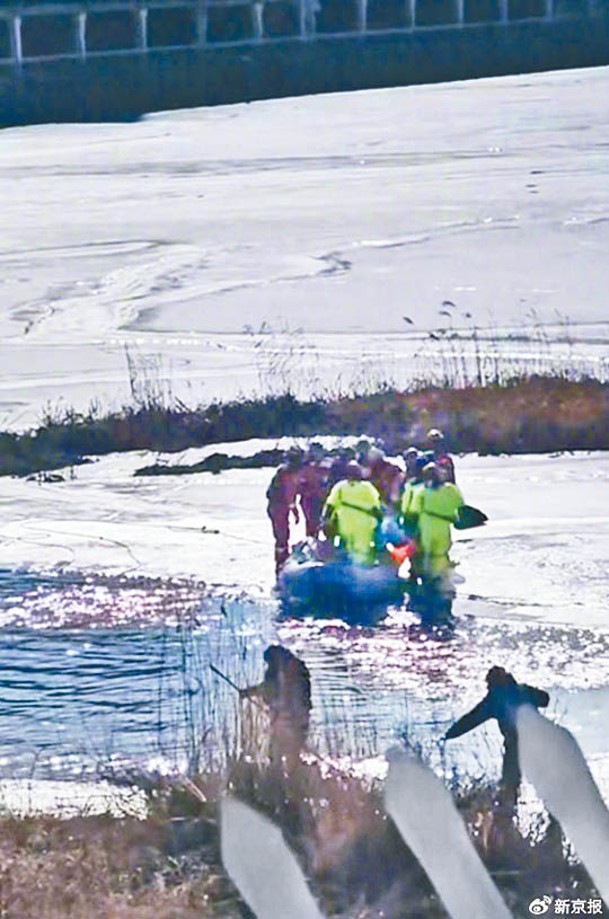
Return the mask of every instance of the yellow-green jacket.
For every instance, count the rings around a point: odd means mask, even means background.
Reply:
[[[374,538],[378,523],[382,516],[380,493],[370,481],[350,480],[341,480],[334,485],[326,501],[323,512],[325,519],[332,521],[343,546],[355,562],[362,564],[370,564],[374,562],[375,556]]]
[[[458,487],[450,482],[436,487],[426,486],[418,490],[413,501],[413,512],[418,514],[419,546],[425,572],[431,576],[438,576],[451,565],[448,553],[452,543],[451,536],[451,525],[456,522],[458,511],[465,501]]]
[[[419,481],[410,481],[405,484],[401,499],[400,510],[404,528],[408,535],[414,535],[417,530],[418,517],[417,498],[418,493],[424,488],[424,483]]]

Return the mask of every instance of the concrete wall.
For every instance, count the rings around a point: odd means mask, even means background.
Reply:
[[[283,96],[431,82],[554,69],[609,64],[609,15],[605,12],[595,17],[480,25],[468,28],[443,28],[377,35],[330,37],[309,41],[296,39],[235,46],[157,50],[113,56],[76,57],[25,62],[18,66],[0,63],[0,122],[1,126],[58,121],[130,120],[148,111],[236,102]]]

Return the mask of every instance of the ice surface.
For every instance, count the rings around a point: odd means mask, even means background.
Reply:
[[[453,326],[498,326],[511,351],[532,351],[519,340],[527,329],[535,350],[548,350],[535,331],[538,320],[547,326],[549,338],[565,339],[555,354],[595,363],[608,357],[605,255],[609,241],[609,208],[607,204],[609,69],[597,69],[262,102],[155,115],[135,124],[39,126],[2,131],[0,186],[4,217],[0,237],[0,418],[3,427],[32,424],[46,401],[86,408],[93,397],[112,405],[129,397],[124,346],[163,358],[161,376],[173,393],[188,402],[289,384],[300,391],[406,375],[425,330],[447,321],[438,312],[444,299],[456,303]]]
[[[0,496],[5,521],[0,539],[4,566],[69,566],[76,570],[156,576],[189,576],[214,584],[268,592],[273,584],[272,537],[263,497],[273,472],[269,469],[229,470],[215,476],[207,472],[184,476],[132,477],[135,471],[154,462],[194,464],[217,449],[236,454],[250,454],[255,449],[290,443],[286,439],[192,449],[180,454],[131,453],[104,457],[64,472],[66,482],[42,483],[7,477],[0,479]],[[486,527],[457,534],[453,553],[464,581],[458,592],[456,611],[518,620],[606,627],[609,596],[605,569],[609,540],[609,460],[603,452],[556,456],[479,457],[474,454],[457,459],[458,479],[468,501],[484,509],[490,519]]]
[[[147,815],[147,803],[145,793],[137,789],[124,789],[105,781],[72,782],[68,785],[61,781],[44,780],[28,781],[13,779],[1,779],[0,784],[0,805],[4,813],[19,816],[38,814],[56,814],[64,819],[69,816],[76,816],[86,813],[90,815],[110,815],[118,817],[132,817],[143,820]]]

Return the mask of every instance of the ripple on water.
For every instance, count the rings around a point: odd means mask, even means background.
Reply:
[[[313,677],[312,747],[331,756],[361,761],[377,761],[396,738],[406,736],[446,767],[472,770],[476,763],[497,759],[498,738],[486,732],[450,749],[450,760],[438,745],[448,722],[482,697],[486,670],[498,662],[513,672],[517,678],[546,688],[553,697],[553,716],[569,710],[569,699],[583,699],[605,684],[609,665],[608,631],[464,616],[449,630],[424,630],[411,614],[396,609],[376,628],[351,626],[337,620],[278,620],[276,603],[242,597],[214,597],[195,583],[0,572],[0,611],[5,624],[0,636],[1,712],[5,729],[0,740],[0,776],[39,775],[47,777],[88,775],[102,764],[120,770],[134,765],[163,771],[216,763],[238,746],[240,716],[237,692],[211,672],[212,663],[239,686],[251,685],[263,676],[262,652],[269,643],[279,640],[306,660]],[[590,731],[589,705],[575,707],[579,728]],[[601,690],[595,703],[605,712],[609,707]],[[598,717],[591,738],[595,744],[602,718]],[[595,753],[603,756],[605,748],[597,743]]]

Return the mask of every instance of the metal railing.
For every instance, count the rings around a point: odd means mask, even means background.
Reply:
[[[595,16],[609,0],[63,0],[38,0],[3,6],[0,10],[0,63],[18,66],[32,61],[118,54],[142,54],[153,50],[215,47],[297,39],[307,41],[331,37],[409,32],[450,27],[465,28],[495,23],[505,25],[526,20],[553,21],[566,18]]]

